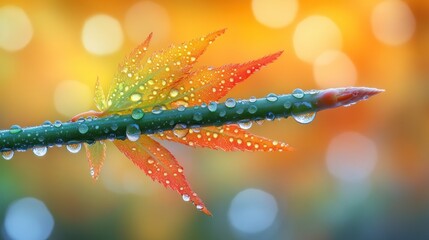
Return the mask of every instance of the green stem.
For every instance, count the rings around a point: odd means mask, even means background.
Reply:
[[[72,122],[45,124],[40,126],[21,128],[15,126],[8,130],[0,130],[0,152],[30,149],[28,148],[68,144],[74,144],[84,142],[91,143],[95,141],[107,139],[118,139],[123,140],[127,138],[127,127],[137,125],[142,134],[150,134],[173,129],[178,126],[186,128],[191,128],[209,126],[217,126],[236,123],[243,121],[255,121],[270,118],[282,118],[320,111],[324,109],[350,104],[369,97],[381,91],[376,89],[368,88],[338,88],[319,91],[301,92],[281,96],[271,95],[264,98],[236,101],[228,99],[225,103],[218,103],[214,112],[214,102],[206,106],[196,106],[169,110],[146,112],[135,110],[131,115],[112,115],[107,117],[95,119],[88,118]]]

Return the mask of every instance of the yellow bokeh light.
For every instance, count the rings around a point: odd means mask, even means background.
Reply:
[[[272,28],[279,28],[284,27],[288,25],[295,19],[298,9],[298,0],[252,0],[252,7],[253,13],[258,22],[262,23],[262,24]]]
[[[357,73],[356,68],[354,64],[348,56],[342,52],[337,50],[328,50],[323,53],[314,61],[313,66],[313,71],[315,80],[319,87],[326,88],[352,86],[355,84],[357,77]]]
[[[391,45],[399,45],[404,43],[408,41],[412,36],[415,30],[415,19],[413,14],[408,5],[404,2],[397,0],[387,0],[382,2],[381,2],[373,9],[372,16],[372,29],[374,34],[378,40],[386,44]]]
[[[158,4],[150,1],[137,2],[137,3],[130,7],[126,14],[124,28],[127,34],[132,41],[139,43],[145,40],[149,33],[154,32],[154,41],[163,40],[167,38],[170,31],[170,21],[169,16],[165,8]]]
[[[327,50],[332,50],[341,49],[342,45],[342,37],[340,29],[337,26],[332,20],[324,16],[319,16],[315,15],[306,18],[299,23],[296,28],[293,37],[293,41],[294,49],[297,55],[301,60],[311,63],[322,53]]]
[[[31,22],[27,15],[21,8],[14,6],[5,6],[0,9],[0,48],[9,51],[16,51],[21,49],[25,47],[29,43],[32,38],[33,34],[33,30]]]
[[[66,80],[58,84],[55,90],[54,97],[54,103],[56,111],[63,115],[67,117],[72,117],[81,112],[88,111],[91,105],[92,101],[92,93],[89,87],[86,85],[77,81],[70,80]]]
[[[110,54],[118,50],[121,46],[123,42],[123,35],[121,26],[119,22],[114,18],[110,16],[102,14],[99,14],[87,19],[83,27],[82,34],[82,41],[85,48],[88,52],[98,55],[105,55]]]

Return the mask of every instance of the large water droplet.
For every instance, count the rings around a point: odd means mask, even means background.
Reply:
[[[143,118],[144,114],[143,110],[139,108],[133,110],[131,115],[133,119],[138,120],[142,118]]]
[[[86,124],[83,123],[79,125],[78,129],[79,133],[84,134],[88,132],[89,128]]]
[[[243,120],[239,122],[238,123],[239,127],[242,129],[250,129],[252,126],[252,122],[248,120]]]
[[[9,151],[2,152],[2,157],[6,160],[10,160],[12,159],[14,155],[14,151],[11,150]]]
[[[189,129],[185,128],[188,127],[184,124],[180,124],[180,122],[178,125],[177,123],[173,129],[173,133],[176,137],[181,138],[185,137],[189,132]]]
[[[170,97],[174,97],[173,98],[178,96],[179,92],[177,89],[173,88],[170,90],[169,96],[170,94]]]
[[[251,115],[252,114],[256,113],[258,109],[256,105],[251,105],[248,107],[248,111]]]
[[[313,121],[316,115],[316,112],[312,112],[308,113],[300,114],[297,115],[293,113],[292,112],[292,117],[298,122],[302,124],[307,124]]]
[[[208,110],[211,112],[215,112],[217,109],[217,103],[215,102],[210,102],[208,105]]]
[[[229,108],[234,108],[236,105],[236,103],[235,99],[232,98],[228,98],[225,103],[225,106]]]
[[[277,101],[278,97],[276,94],[272,93],[268,94],[266,97],[267,101],[272,102],[273,102]]]
[[[82,145],[79,143],[75,144],[70,144],[66,146],[67,150],[72,153],[78,153],[81,149]]]
[[[182,197],[183,201],[187,202],[190,201],[190,196],[186,194],[183,194]]]
[[[201,121],[203,118],[203,117],[202,113],[198,112],[196,112],[195,114],[194,112],[193,119],[193,120],[197,121]]]
[[[296,89],[292,92],[292,96],[296,98],[300,99],[304,97],[304,91],[302,89],[298,88]]]
[[[33,148],[33,153],[37,156],[44,156],[47,152],[47,147],[45,146],[41,146],[43,147],[37,147]]]
[[[266,119],[269,121],[271,121],[275,120],[275,114],[271,112],[268,112],[266,115]]]
[[[129,124],[126,128],[126,135],[128,140],[133,141],[133,142],[138,140],[139,139],[141,134],[141,130],[140,130],[138,125],[136,124]]]
[[[137,102],[141,100],[142,99],[142,95],[139,93],[134,93],[130,96],[130,100],[133,102]]]
[[[9,131],[11,134],[17,134],[21,132],[22,132],[22,128],[18,125],[12,125]]]

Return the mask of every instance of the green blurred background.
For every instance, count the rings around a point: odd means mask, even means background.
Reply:
[[[205,201],[214,216],[204,216],[173,192],[153,183],[110,143],[107,160],[97,183],[91,180],[84,152],[72,155],[64,148],[51,148],[45,157],[35,157],[31,151],[16,153],[11,161],[0,161],[0,219],[3,239],[177,239],[429,239],[429,163],[429,111],[428,77],[429,65],[429,1],[372,0],[352,1],[268,0],[224,1],[129,1],[49,1],[1,0],[0,8],[0,129],[7,129],[13,124],[24,126],[37,125],[48,119],[66,121],[75,114],[94,108],[92,100],[93,87],[97,76],[106,90],[121,59],[152,31],[154,35],[152,51],[227,27],[227,33],[216,41],[201,58],[198,64],[213,65],[248,61],[279,50],[285,50],[282,57],[232,90],[228,96],[236,98],[262,97],[271,92],[279,94],[291,92],[294,88],[313,89],[355,85],[387,89],[385,93],[351,107],[319,112],[312,124],[300,125],[292,119],[270,122],[252,127],[251,132],[287,142],[295,148],[295,152],[271,153],[225,152],[191,148],[167,142],[163,143],[180,161],[193,188]]]

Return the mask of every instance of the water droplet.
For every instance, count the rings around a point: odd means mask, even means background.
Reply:
[[[202,113],[198,112],[196,112],[195,114],[194,112],[193,119],[193,120],[197,121],[201,121],[203,118],[203,117]]]
[[[185,127],[188,127],[184,124],[176,124],[174,128],[173,129],[173,133],[176,137],[181,138],[185,137],[188,133],[189,131],[190,130]]]
[[[143,118],[144,114],[143,110],[139,108],[137,108],[133,110],[131,115],[133,119],[138,120],[142,118]]]
[[[210,102],[208,105],[208,110],[211,112],[215,112],[217,109],[217,103],[215,102]]]
[[[225,106],[229,108],[234,108],[236,105],[236,101],[232,98],[228,98],[225,103]]]
[[[239,121],[238,124],[239,125],[241,129],[250,129],[252,126],[252,122],[248,120],[241,120],[243,121]]]
[[[163,109],[162,108],[161,106],[154,106],[152,110],[152,113],[155,114],[161,114]]]
[[[253,103],[257,101],[257,98],[253,96],[251,98],[250,96],[249,102]]]
[[[269,121],[271,121],[275,120],[275,114],[271,112],[268,112],[266,115],[266,119]]]
[[[118,129],[118,125],[117,124],[113,124],[109,127],[114,131],[116,131]]]
[[[296,114],[292,113],[292,117],[299,123],[303,124],[307,124],[313,121],[316,115],[316,112],[309,112],[311,113],[307,113],[295,115]]]
[[[286,101],[283,106],[284,106],[285,109],[290,109],[292,105],[292,103],[288,101]]]
[[[95,173],[95,171],[93,167],[90,168],[90,173],[91,177],[94,177]]]
[[[22,132],[22,128],[18,125],[12,125],[9,131],[11,134],[17,134],[21,132]]]
[[[33,148],[33,152],[36,156],[40,156],[40,157],[45,155],[47,152],[47,147],[45,146],[41,146],[43,147],[37,147]]]
[[[83,134],[87,133],[89,129],[87,125],[83,123],[79,125],[78,129],[79,133]]]
[[[196,209],[200,211],[204,208],[202,205],[196,205]]]
[[[170,94],[170,97],[174,97],[173,98],[178,96],[179,92],[177,89],[173,88],[170,90],[169,96]]]
[[[139,93],[134,93],[130,96],[130,100],[133,102],[137,102],[141,100],[142,99],[142,95]]]
[[[10,160],[12,159],[14,155],[14,151],[11,150],[9,151],[2,152],[2,157],[6,160]]]
[[[248,111],[251,115],[252,114],[256,113],[258,109],[256,105],[251,105],[248,107]]]
[[[140,138],[141,132],[138,125],[136,124],[129,124],[126,128],[126,135],[128,140],[133,141],[133,142],[138,140]]]
[[[266,97],[267,101],[272,102],[274,102],[278,100],[278,96],[276,94],[272,93],[268,94]]]
[[[183,105],[180,105],[177,109],[179,111],[183,111],[187,108]]]
[[[182,197],[183,201],[187,202],[190,201],[190,196],[186,194],[183,194]]]
[[[56,127],[61,127],[62,126],[62,122],[58,120],[56,120],[53,125]]]
[[[72,153],[78,153],[81,149],[82,145],[79,143],[75,144],[70,144],[66,146],[67,150]]]
[[[298,88],[296,89],[292,92],[292,96],[296,98],[300,99],[304,97],[304,91],[302,89]]]
[[[237,115],[238,114],[242,114],[244,112],[244,108],[240,108],[236,110]]]
[[[222,117],[226,116],[226,111],[225,110],[222,110],[219,112],[219,116]]]
[[[53,124],[51,122],[47,120],[48,121],[43,122],[42,126],[45,127],[49,127]]]

